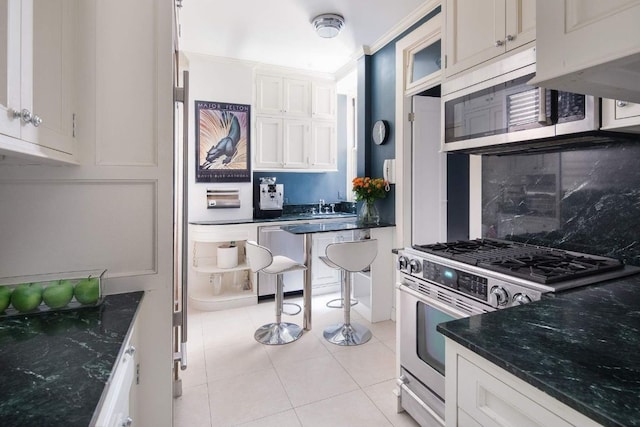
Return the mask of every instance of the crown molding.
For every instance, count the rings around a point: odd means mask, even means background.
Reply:
[[[432,0],[424,3],[407,16],[395,26],[375,42],[371,46],[368,54],[372,55],[387,45],[409,28],[430,13],[436,8],[441,5],[441,0]]]

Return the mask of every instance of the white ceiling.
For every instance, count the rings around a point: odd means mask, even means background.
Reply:
[[[245,60],[288,67],[331,73],[335,73],[346,67],[365,50],[386,43],[429,11],[426,6],[434,1],[420,0],[192,0],[183,0],[178,19],[181,27],[180,49],[184,51]],[[339,35],[332,39],[323,39],[316,34],[311,23],[314,17],[324,13],[336,13],[345,17],[345,26]]]

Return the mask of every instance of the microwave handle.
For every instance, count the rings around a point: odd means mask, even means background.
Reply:
[[[538,123],[543,124],[551,124],[549,119],[547,115],[546,100],[546,89],[542,87],[538,87]]]

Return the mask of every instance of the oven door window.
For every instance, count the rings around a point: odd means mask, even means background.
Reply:
[[[441,323],[457,319],[422,302],[417,302],[417,314],[416,318],[417,326],[417,356],[426,363],[443,375],[445,374],[445,338],[436,330],[436,326]]]

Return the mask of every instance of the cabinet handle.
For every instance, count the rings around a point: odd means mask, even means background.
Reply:
[[[133,423],[133,419],[130,417],[128,417],[122,421],[121,426],[122,427],[130,427]]]
[[[629,102],[623,101],[618,100],[617,102],[616,100],[616,106],[621,108],[627,106]]]
[[[136,352],[136,348],[133,346],[131,346],[125,350],[125,352],[126,354],[131,356],[132,355]]]
[[[495,47],[500,47],[504,45],[506,43],[502,40],[496,40],[495,45]]]
[[[26,124],[30,123],[34,126],[37,127],[42,123],[42,119],[38,116],[34,114],[29,110],[25,108],[20,111],[14,110],[10,110],[14,118],[19,118]]]
[[[510,42],[515,40],[516,38],[516,36],[512,35],[507,35],[506,37],[506,41]]]

